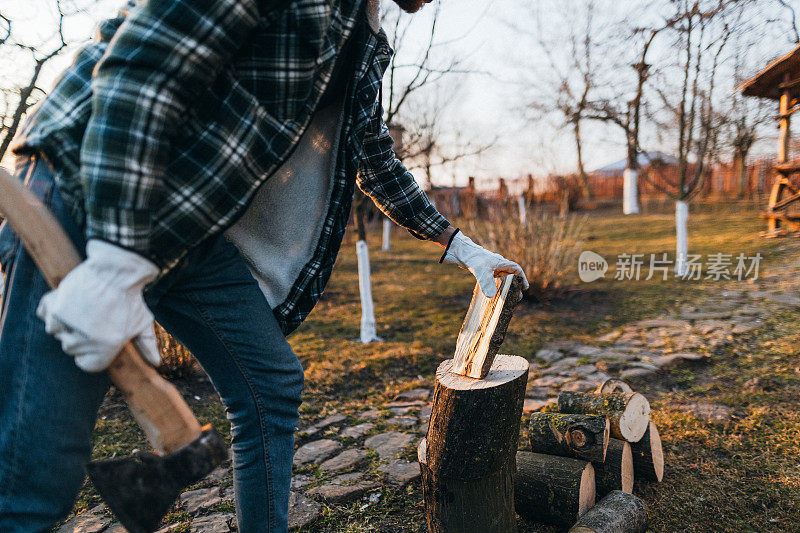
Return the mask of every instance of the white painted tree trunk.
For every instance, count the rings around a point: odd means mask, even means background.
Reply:
[[[388,217],[384,217],[383,222],[382,247],[382,251],[390,251],[390,242],[392,226],[392,221]]]
[[[623,214],[639,214],[638,193],[638,171],[628,168],[626,168],[623,173]]]
[[[686,276],[688,273],[688,218],[689,214],[688,209],[688,204],[684,201],[678,200],[676,204],[675,218],[676,222],[676,258],[675,271],[677,276]]]
[[[365,240],[359,240],[356,244],[356,249],[358,261],[359,286],[362,311],[360,335],[360,339],[363,344],[371,342],[380,342],[384,340],[377,336],[373,300],[371,290],[371,275],[368,246]]]
[[[520,224],[524,227],[528,226],[527,225],[527,208],[525,196],[521,194],[517,198],[519,213]]]

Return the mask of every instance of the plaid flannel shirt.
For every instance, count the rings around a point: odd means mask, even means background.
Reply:
[[[230,227],[243,212],[259,187],[286,160],[304,132],[331,77],[335,60],[348,37],[353,39],[354,51],[329,209],[315,254],[304,268],[285,301],[273,309],[286,334],[298,326],[318,300],[328,280],[345,231],[355,182],[387,215],[420,239],[436,238],[449,225],[395,156],[377,97],[382,77],[393,53],[383,32],[373,33],[366,20],[363,0],[149,0],[130,3],[117,17],[100,23],[95,41],[82,48],[49,95],[31,113],[12,147],[17,154],[39,153],[53,165],[59,190],[88,237],[103,239],[142,254],[166,270],[176,264],[190,248]]]

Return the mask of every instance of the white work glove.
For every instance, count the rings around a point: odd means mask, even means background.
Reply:
[[[44,321],[46,331],[58,339],[66,353],[74,356],[76,365],[86,372],[99,372],[107,368],[115,356],[129,340],[133,340],[146,361],[156,366],[161,363],[153,328],[153,316],[145,304],[143,297],[143,287],[158,276],[159,270],[154,263],[135,253],[104,241],[90,239],[86,248],[87,258],[68,274],[56,289],[47,293],[42,297],[36,313]]]
[[[482,291],[486,297],[493,298],[497,292],[497,286],[494,279],[496,275],[515,274],[521,277],[523,281],[523,290],[527,290],[529,286],[525,273],[520,265],[507,259],[500,255],[489,251],[473,242],[470,238],[464,235],[459,229],[455,233],[441,261],[445,263],[452,263],[471,272],[475,276]]]

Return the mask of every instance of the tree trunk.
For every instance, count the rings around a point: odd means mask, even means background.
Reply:
[[[688,263],[688,218],[689,214],[687,201],[679,200],[676,203],[676,212],[675,216],[676,224],[676,258],[675,271],[676,275],[682,277],[687,276],[689,272]]]
[[[600,416],[553,413],[532,413],[529,428],[529,437],[532,451],[538,453],[583,459],[589,461],[603,462],[606,457],[606,450],[609,439],[610,425],[607,418]]]
[[[391,249],[390,238],[391,240],[392,221],[388,217],[384,217],[383,220],[382,248],[382,251],[388,251]]]
[[[643,481],[652,481],[661,482],[663,478],[664,468],[664,460],[661,440],[655,423],[651,421],[647,430],[641,440],[635,443],[631,443],[631,449],[636,482],[637,486]]]
[[[437,368],[430,423],[427,435],[427,464],[435,476],[465,480],[484,477],[499,470],[513,458],[516,451],[529,366],[524,358],[508,355],[498,355],[485,379],[478,380],[452,373],[453,360],[446,360]]]
[[[371,277],[369,255],[367,243],[363,239],[356,242],[356,249],[358,261],[359,287],[362,310],[360,334],[360,339],[363,344],[374,342],[382,342],[381,338],[377,336],[373,300],[371,290]]]
[[[594,470],[591,463],[576,459],[519,451],[516,456],[516,474],[514,478],[514,496],[516,511],[524,518],[541,523],[568,526],[575,523],[576,520],[595,504],[595,487]]]
[[[513,472],[529,364],[523,357],[498,355],[485,379],[479,380],[452,373],[453,360],[444,361],[437,370],[430,422],[425,442],[418,449],[423,478],[423,488],[429,532],[465,533],[475,531],[483,531],[503,533],[517,531],[513,500]]]
[[[735,160],[734,165],[737,172],[739,188],[738,197],[743,200],[747,195],[748,189],[747,166],[747,151],[739,149],[735,153]]]
[[[513,482],[514,462],[509,462],[499,470],[481,478],[465,480],[435,477],[428,466],[426,452],[426,439],[422,439],[417,450],[421,473],[422,486],[428,529],[429,533],[466,533],[475,531],[505,533],[516,531],[516,518],[514,508]]]
[[[638,393],[615,393],[605,394],[564,391],[559,394],[558,401],[559,411],[563,413],[600,415],[609,417],[611,425],[611,435],[616,438],[632,442],[638,441],[644,434],[648,426],[650,409],[649,403],[644,396]]]
[[[593,199],[593,191],[584,167],[582,156],[582,140],[580,128],[580,120],[575,120],[573,123],[573,129],[576,146],[578,168],[581,185],[587,200],[590,201]]]
[[[614,490],[621,490],[628,493],[632,493],[634,482],[634,469],[631,451],[631,445],[627,442],[612,438],[609,442],[605,462],[592,462],[595,469],[596,491],[599,498]]]
[[[570,528],[569,533],[646,533],[648,525],[647,507],[643,500],[631,494],[620,491],[612,491],[578,520],[574,527]]]
[[[520,194],[517,198],[517,200],[519,215],[520,223],[522,227],[527,227],[527,203],[526,198],[524,194]]]
[[[626,168],[623,173],[623,214],[639,214],[638,193],[638,170],[630,168]]]

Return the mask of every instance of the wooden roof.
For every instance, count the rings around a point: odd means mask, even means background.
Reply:
[[[783,56],[770,62],[762,71],[752,78],[742,83],[739,87],[744,95],[764,98],[779,99],[784,87],[784,78],[788,75],[790,85],[795,86],[800,82],[800,44],[795,49]]]

